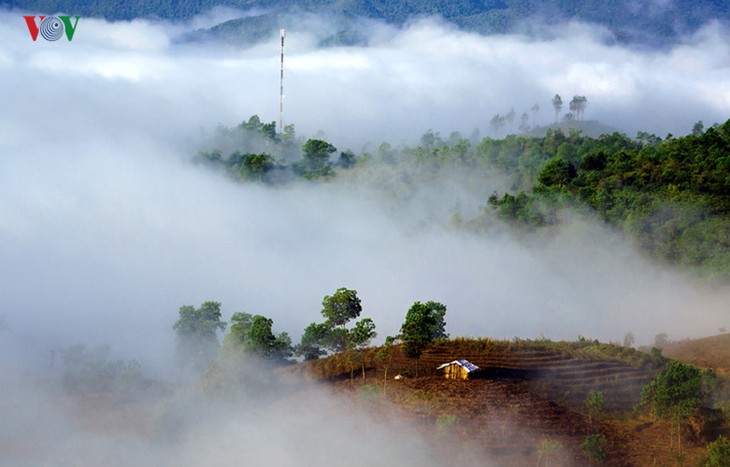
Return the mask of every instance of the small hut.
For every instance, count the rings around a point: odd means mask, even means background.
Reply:
[[[448,379],[468,379],[470,374],[479,370],[480,368],[466,360],[456,360],[445,364],[438,367],[437,370],[444,370],[444,376]]]

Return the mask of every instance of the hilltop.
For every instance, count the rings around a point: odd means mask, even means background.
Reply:
[[[400,416],[417,423],[434,440],[445,459],[457,459],[459,463],[470,464],[487,459],[495,465],[534,465],[540,462],[581,465],[592,465],[582,446],[590,435],[605,435],[606,465],[667,465],[673,463],[677,455],[673,432],[668,423],[654,423],[650,417],[634,409],[640,400],[642,387],[654,379],[668,362],[656,352],[647,354],[630,348],[587,340],[571,342],[532,341],[528,340],[506,341],[461,338],[437,343],[425,351],[418,362],[404,357],[397,347],[390,359],[377,359],[378,348],[366,355],[366,370],[364,376],[356,367],[352,379],[347,358],[342,354],[285,368],[286,373],[308,374],[331,385],[336,392],[350,397],[354,404],[369,405],[371,411],[397,412]],[[703,408],[682,428],[683,458],[689,465],[696,465],[705,455],[704,446],[721,433],[730,434],[728,423],[723,426]],[[436,369],[437,365],[456,359],[467,359],[482,369],[467,381],[445,379]],[[598,416],[590,417],[586,407],[587,394],[598,391],[605,397],[605,407]]]
[[[698,339],[669,343],[662,351],[664,356],[694,365],[698,367],[715,369],[721,372],[730,373],[730,333]]]

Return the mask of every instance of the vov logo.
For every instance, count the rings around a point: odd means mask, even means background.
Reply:
[[[65,32],[68,41],[72,41],[80,17],[74,15],[75,21],[72,25],[71,16],[63,16],[59,15],[58,17],[52,16],[23,16],[26,22],[30,34],[33,41],[37,40],[39,33],[46,41],[56,41],[60,39]]]

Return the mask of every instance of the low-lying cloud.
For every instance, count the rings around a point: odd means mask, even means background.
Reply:
[[[265,121],[278,119],[278,38],[247,48],[176,42],[187,25],[142,21],[111,23],[82,17],[73,42],[32,42],[19,13],[4,12],[0,24],[0,72],[5,110],[0,117],[0,243],[3,307],[9,332],[50,348],[81,341],[107,342],[136,358],[163,366],[173,348],[171,327],[179,306],[211,299],[223,302],[225,318],[237,310],[265,314],[296,337],[308,323],[319,319],[320,299],[342,285],[357,289],[381,336],[396,333],[407,309],[414,300],[438,300],[447,304],[450,334],[567,338],[583,335],[618,340],[629,330],[648,343],[657,331],[676,336],[708,334],[725,324],[727,291],[711,291],[647,263],[617,235],[582,219],[541,245],[528,245],[505,236],[473,236],[447,229],[447,219],[431,217],[421,204],[398,204],[367,189],[354,190],[342,183],[274,188],[236,185],[187,163],[203,135],[220,122],[233,126],[255,112]],[[494,113],[526,109],[539,102],[538,124],[552,121],[551,95],[585,94],[591,101],[585,115],[629,132],[685,133],[695,120],[723,121],[730,112],[728,31],[716,23],[668,50],[652,51],[605,44],[605,32],[572,22],[542,38],[514,35],[485,37],[464,33],[431,18],[398,29],[376,24],[367,47],[316,48],[313,34],[293,33],[287,37],[286,122],[294,122],[300,135],[321,130],[341,149],[385,141],[413,143],[425,129],[489,132],[488,121]],[[451,189],[422,191],[423,203],[475,211],[486,202],[481,195],[504,187],[488,181],[478,197]]]

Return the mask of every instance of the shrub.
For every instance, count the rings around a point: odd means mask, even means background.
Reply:
[[[605,461],[607,456],[606,455],[605,447],[606,437],[602,434],[593,434],[586,437],[585,441],[581,445],[581,447],[588,457],[601,463]]]
[[[707,445],[707,456],[702,465],[706,467],[730,467],[730,440],[721,435],[716,441],[712,442]]]

